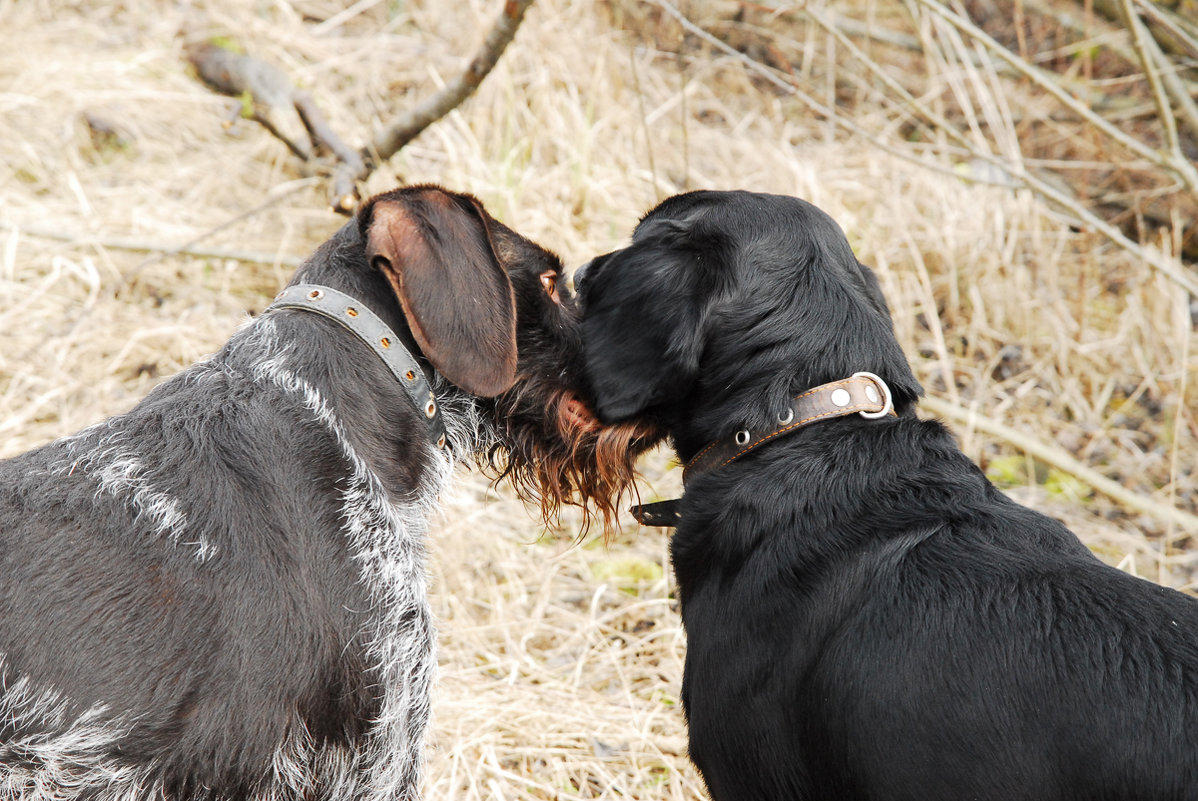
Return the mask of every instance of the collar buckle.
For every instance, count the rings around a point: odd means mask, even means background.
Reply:
[[[876,411],[861,410],[857,412],[864,419],[879,419],[894,414],[892,393],[886,382],[874,373],[861,371],[853,374],[852,378],[864,378],[873,382],[877,389],[866,387],[864,391],[868,401],[875,402],[882,401],[882,408]],[[881,398],[877,397],[877,392],[881,392]]]

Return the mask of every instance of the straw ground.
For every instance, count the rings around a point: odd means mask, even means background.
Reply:
[[[1133,255],[1073,228],[1030,193],[966,184],[951,159],[930,171],[900,152],[839,131],[730,55],[701,45],[654,5],[538,0],[499,65],[472,99],[417,139],[370,179],[369,193],[404,182],[433,181],[477,194],[507,224],[559,251],[570,265],[620,245],[641,213],[659,199],[683,188],[747,188],[800,195],[823,207],[844,226],[861,260],[876,266],[894,310],[897,330],[939,414],[949,416],[967,452],[1026,502],[1065,519],[1102,558],[1153,579],[1189,588],[1196,554],[1182,524],[1152,512],[1163,505],[1194,511],[1198,348],[1185,292]],[[230,35],[248,50],[281,66],[314,95],[345,138],[362,142],[376,124],[458,71],[497,9],[493,2],[364,2],[353,5],[325,0],[164,4],[150,0],[0,0],[6,46],[0,49],[0,455],[11,455],[128,408],[160,379],[213,351],[288,278],[291,266],[342,222],[325,209],[322,181],[298,174],[285,147],[248,122],[225,125],[231,101],[210,94],[186,73],[180,30]],[[559,530],[543,531],[529,512],[477,473],[463,473],[432,534],[431,590],[440,629],[441,673],[425,784],[430,799],[699,798],[702,786],[685,758],[685,733],[677,699],[685,643],[673,604],[664,534],[626,524],[608,543],[576,543],[578,518],[565,513]],[[1157,506],[1134,510],[1091,489],[1071,471],[1013,448],[995,423],[1072,456]],[[646,460],[645,498],[676,492],[679,472],[659,453]],[[887,119],[863,107],[851,119],[880,138],[890,136]],[[812,55],[833,49],[827,37],[808,41]],[[725,21],[720,2],[692,6]],[[834,93],[835,74],[814,77]]]

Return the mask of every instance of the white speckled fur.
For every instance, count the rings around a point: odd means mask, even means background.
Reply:
[[[429,482],[411,497],[392,502],[374,474],[355,452],[334,413],[314,387],[286,367],[286,351],[259,362],[255,370],[256,377],[298,397],[335,438],[353,469],[343,493],[344,530],[353,547],[363,580],[374,598],[373,630],[367,633],[369,646],[384,686],[383,708],[369,735],[369,748],[357,757],[370,765],[371,786],[366,793],[352,792],[351,797],[386,799],[417,798],[423,737],[429,718],[429,699],[435,672],[435,632],[427,600],[423,540],[428,516],[453,467],[451,461],[430,443],[424,444],[431,466]],[[294,737],[289,750],[285,743],[281,750],[299,754]],[[294,755],[290,759],[292,774],[301,775],[296,763]]]
[[[434,625],[427,598],[423,538],[438,495],[451,476],[454,453],[468,455],[490,444],[494,437],[479,414],[473,398],[440,379],[436,390],[451,447],[441,450],[421,442],[429,468],[423,486],[407,497],[393,498],[354,448],[336,413],[314,385],[301,376],[302,362],[291,347],[278,343],[271,318],[257,320],[242,343],[259,352],[252,378],[300,403],[331,433],[350,468],[341,497],[343,528],[373,602],[364,638],[383,689],[382,709],[358,748],[316,745],[298,715],[275,751],[271,779],[252,801],[412,801],[418,798],[423,742],[429,719],[429,701],[436,670]],[[65,801],[83,796],[96,801],[152,801],[163,798],[163,789],[148,782],[145,774],[112,758],[112,746],[130,730],[129,721],[113,720],[101,706],[75,713],[52,688],[34,688],[27,677],[15,678],[0,695],[0,726],[41,721],[36,735],[0,742],[0,801]],[[53,472],[93,475],[97,494],[123,499],[134,515],[179,546],[192,547],[201,562],[216,554],[215,546],[186,539],[188,519],[177,500],[155,488],[153,454],[138,454],[118,433],[100,424],[60,442],[66,453]]]
[[[0,727],[36,729],[39,733],[23,737],[8,738],[0,744],[0,797],[6,801],[68,801],[93,792],[97,801],[146,801],[156,796],[138,770],[113,758],[110,747],[128,733],[128,724],[112,718],[101,705],[75,713],[61,695],[51,687],[38,687],[26,676],[4,684],[0,702]],[[0,679],[6,674],[0,658]]]

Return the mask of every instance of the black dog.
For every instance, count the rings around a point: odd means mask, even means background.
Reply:
[[[417,186],[377,197],[308,260],[278,302],[233,337],[219,353],[159,386],[132,411],[0,464],[0,800],[238,801],[242,799],[409,799],[417,796],[422,737],[428,716],[434,632],[425,594],[422,538],[428,515],[455,462],[484,457],[552,513],[560,501],[604,500],[631,480],[630,431],[602,431],[571,391],[581,346],[576,316],[555,256],[493,220],[473,197]]]
[[[585,372],[601,420],[650,422],[671,437],[681,460],[690,462],[671,549],[688,643],[682,696],[690,729],[690,752],[716,801],[805,799],[1198,799],[1198,601],[1103,565],[1063,525],[1008,500],[966,459],[942,425],[915,417],[921,391],[892,333],[889,313],[874,275],[857,261],[838,225],[818,209],[798,199],[745,193],[697,192],[668,199],[641,221],[628,248],[596,259],[575,278],[583,313]]]

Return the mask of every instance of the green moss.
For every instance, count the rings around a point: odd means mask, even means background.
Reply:
[[[663,569],[659,563],[636,556],[615,556],[590,563],[589,568],[594,579],[611,583],[626,591],[633,591],[646,584],[655,582],[663,578]]]
[[[245,55],[245,49],[235,40],[227,36],[217,36],[208,40],[208,44],[220,49],[240,55]]]
[[[992,458],[986,464],[985,473],[988,479],[993,483],[1001,487],[1012,487],[1040,483],[1046,475],[1045,467],[1023,453]]]
[[[1044,489],[1051,494],[1058,496],[1075,503],[1084,502],[1092,493],[1091,487],[1071,474],[1050,468],[1043,483]]]
[[[985,470],[986,477],[997,486],[1005,488],[1020,486],[1036,485],[1042,487],[1049,494],[1060,497],[1072,503],[1081,503],[1092,495],[1092,488],[1084,482],[1069,473],[1051,467],[1024,454],[1016,454],[993,458],[988,461]]]

